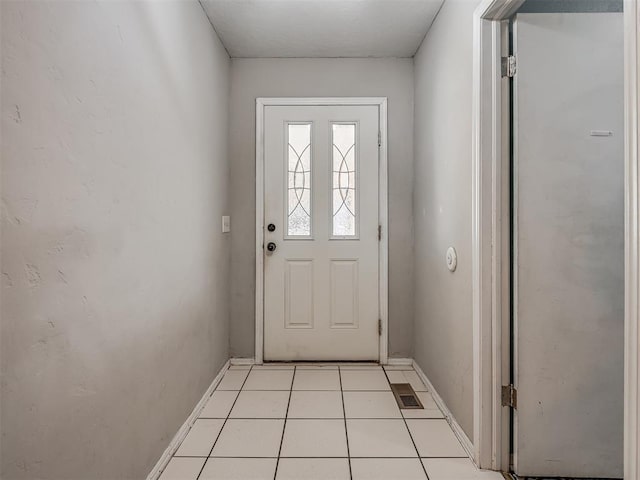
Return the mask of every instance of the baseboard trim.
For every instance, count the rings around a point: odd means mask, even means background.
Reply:
[[[388,358],[387,361],[386,365],[395,366],[412,366],[414,361],[410,358]]]
[[[175,452],[185,438],[191,427],[198,417],[203,408],[227,370],[230,365],[230,360],[227,360],[210,385],[185,422],[174,436],[171,441],[154,467],[147,477],[147,480],[157,480]]]
[[[437,405],[440,409],[465,450],[469,457],[473,462],[473,444],[469,438],[455,419],[443,400],[419,365],[413,359],[412,364],[414,369],[418,375],[427,387]]]
[[[236,366],[253,365],[255,364],[255,359],[252,357],[246,357],[248,358],[240,357],[235,357],[230,359],[230,365]]]

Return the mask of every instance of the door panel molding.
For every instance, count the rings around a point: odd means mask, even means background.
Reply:
[[[313,295],[313,273],[314,267],[312,259],[285,260],[285,289],[284,293],[285,303],[285,328],[313,328],[314,322]],[[293,322],[292,318],[307,320]]]
[[[388,359],[388,161],[387,138],[387,97],[342,97],[276,98],[256,98],[256,268],[255,321],[255,363],[263,364],[264,354],[264,259],[263,251],[264,237],[265,154],[264,145],[265,110],[266,106],[377,106],[379,115],[380,142],[379,151],[379,223],[381,230],[379,245],[379,312],[381,325],[379,343],[379,362],[385,364]]]
[[[359,319],[358,318],[359,285],[358,270],[358,259],[330,259],[330,322],[331,328],[357,328]],[[343,317],[351,319],[351,322],[339,321],[343,316],[342,313],[345,309],[352,314]]]

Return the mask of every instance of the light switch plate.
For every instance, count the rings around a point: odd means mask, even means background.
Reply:
[[[230,216],[222,216],[222,231],[223,233],[227,233],[230,232],[231,227],[230,220]]]

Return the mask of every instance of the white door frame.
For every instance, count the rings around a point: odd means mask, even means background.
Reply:
[[[502,122],[503,112],[501,89],[501,50],[502,20],[509,18],[525,0],[483,0],[474,13],[472,169],[472,243],[474,423],[473,447],[474,461],[481,468],[507,471],[509,467],[508,419],[501,405],[501,388],[508,364],[503,351],[503,335],[508,324],[508,295],[504,294],[504,286],[509,274],[504,255],[505,227],[509,214],[504,207],[503,196],[508,180],[503,169],[508,159],[503,156]],[[625,34],[625,266],[625,443],[624,462],[625,480],[640,479],[640,351],[640,303],[640,212],[638,147],[640,135],[638,116],[640,108],[639,88],[640,40],[640,9],[635,0],[624,0]]]
[[[640,126],[639,122],[640,102],[640,8],[635,0],[624,0],[625,47],[625,211],[625,387],[624,478],[628,480],[640,478],[640,350],[640,310],[639,306],[640,288],[639,276],[640,272],[640,246],[639,239],[640,229],[639,164]]]
[[[263,363],[264,347],[264,257],[263,253],[264,235],[264,121],[265,107],[270,106],[377,106],[379,110],[380,143],[379,152],[379,223],[381,227],[381,237],[379,243],[379,311],[381,326],[379,342],[379,362],[386,365],[388,358],[388,194],[387,110],[387,97],[372,97],[288,98],[256,98],[256,252],[255,343],[255,362],[259,364]]]

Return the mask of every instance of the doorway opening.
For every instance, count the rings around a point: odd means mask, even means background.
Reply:
[[[635,453],[633,408],[637,403],[632,354],[637,351],[633,309],[635,268],[628,260],[634,245],[634,227],[628,223],[635,204],[636,179],[628,174],[635,171],[635,133],[631,128],[637,115],[633,78],[636,67],[629,41],[634,11],[622,11],[622,2],[576,2],[606,9],[593,11],[542,11],[538,8],[558,8],[559,3],[511,1],[483,1],[475,15],[474,114],[474,260],[474,455],[478,466],[531,477],[620,478],[633,478]],[[563,446],[563,434],[580,441],[580,449]],[[542,445],[526,437],[534,430]],[[585,72],[590,68],[601,69],[598,75]],[[580,450],[594,457],[580,459]],[[606,351],[607,362],[597,357]],[[561,138],[572,145],[556,143]],[[602,341],[590,346],[596,337]]]

